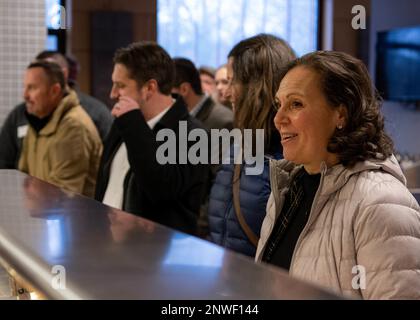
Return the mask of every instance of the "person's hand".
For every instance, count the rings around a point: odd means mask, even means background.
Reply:
[[[122,96],[114,106],[111,112],[112,115],[118,118],[119,117],[124,114],[128,112],[136,109],[140,109],[140,108],[137,102],[133,99],[127,96]]]

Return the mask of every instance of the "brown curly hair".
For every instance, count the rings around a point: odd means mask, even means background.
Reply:
[[[328,144],[327,150],[338,155],[339,160],[344,166],[349,167],[360,161],[371,159],[387,159],[393,152],[393,142],[384,130],[384,118],[380,112],[381,98],[372,83],[367,70],[363,62],[343,52],[325,51],[318,51],[304,55],[288,65],[287,72],[298,66],[307,67],[317,72],[321,80],[321,89],[330,105],[334,107],[344,106],[347,110],[347,117],[345,125],[342,129],[336,129]]]

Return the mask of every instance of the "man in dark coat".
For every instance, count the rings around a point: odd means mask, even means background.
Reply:
[[[97,182],[96,199],[106,204],[138,215],[178,230],[192,234],[196,233],[198,215],[208,177],[208,164],[192,164],[188,161],[179,161],[189,149],[182,151],[178,149],[179,143],[186,143],[187,137],[181,134],[182,128],[186,128],[186,135],[193,129],[202,128],[201,124],[190,116],[184,102],[179,98],[176,102],[171,95],[174,73],[174,64],[167,52],[157,44],[150,42],[138,42],[117,51],[114,60],[114,68],[112,76],[113,85],[110,96],[117,101],[112,110],[112,114],[116,117],[105,145]],[[159,160],[158,149],[164,143],[157,140],[157,133],[163,129],[173,132],[177,138],[171,146],[177,154],[176,163],[164,163]]]
[[[176,73],[174,86],[172,92],[181,96],[184,100],[191,115],[201,121],[208,130],[213,129],[221,129],[225,128],[230,130],[233,126],[233,114],[230,109],[214,101],[212,97],[204,94],[201,87],[199,72],[190,60],[183,58],[174,58]]]
[[[185,58],[174,58],[176,72],[174,85],[172,92],[182,97],[186,104],[189,111],[190,115],[201,121],[207,130],[216,129],[226,129],[231,130],[233,127],[233,112],[228,108],[214,101],[212,97],[203,93],[202,87],[200,79],[200,74],[193,62]],[[199,228],[198,235],[203,238],[207,238],[209,233],[208,226],[208,218],[207,211],[208,202],[206,198],[200,211],[200,217],[198,223]],[[214,164],[211,169],[209,182],[207,188],[206,195],[209,194],[216,172],[219,166]],[[219,149],[219,158],[221,157],[222,147],[220,144]]]

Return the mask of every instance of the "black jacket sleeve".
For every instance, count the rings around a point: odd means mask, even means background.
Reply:
[[[128,159],[136,180],[137,187],[145,193],[149,200],[156,203],[160,201],[174,201],[178,200],[191,191],[202,185],[203,189],[207,180],[208,169],[207,165],[200,164],[194,165],[189,163],[185,164],[159,164],[156,159],[156,155],[159,145],[156,139],[155,134],[148,126],[140,110],[133,110],[123,115],[115,120],[123,140],[127,146]],[[203,195],[197,195],[198,198]]]
[[[22,145],[22,138],[18,138],[17,131],[19,126],[27,124],[26,118],[24,114],[25,109],[25,105],[21,104],[16,107],[10,112],[5,121],[1,130],[0,135],[0,169],[17,169],[18,161],[20,156]]]

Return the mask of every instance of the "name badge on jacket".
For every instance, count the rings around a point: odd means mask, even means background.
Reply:
[[[28,129],[28,125],[22,125],[17,128],[17,137],[19,138],[23,138],[27,135]]]

